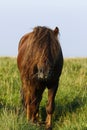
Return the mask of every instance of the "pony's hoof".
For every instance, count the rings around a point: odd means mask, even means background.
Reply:
[[[38,123],[40,126],[45,125],[45,121],[39,121]]]
[[[49,127],[44,130],[52,130],[52,127]]]

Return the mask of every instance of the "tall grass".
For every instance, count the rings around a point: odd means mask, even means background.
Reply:
[[[59,88],[55,99],[55,111],[53,115],[53,130],[87,130],[87,60],[86,58],[82,59],[78,58],[80,59],[65,59],[63,70],[60,80]],[[30,121],[29,124],[26,119],[25,113],[23,111],[20,98],[20,91],[21,83],[19,73],[17,68],[16,59],[17,58],[13,58],[3,57],[5,58],[0,58],[0,130],[44,130],[44,126],[33,125]],[[47,100],[47,91],[46,89],[43,95],[43,98],[40,105],[40,118],[41,120],[45,120],[46,114],[45,108]]]

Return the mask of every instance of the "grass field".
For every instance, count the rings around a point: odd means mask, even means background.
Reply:
[[[56,95],[55,104],[56,104],[55,111],[53,115],[53,130],[87,130],[87,59],[85,58],[77,59],[65,59],[65,61],[63,71],[61,76],[60,81],[59,89]],[[25,114],[23,111],[20,99],[20,89],[21,83],[18,71],[16,62],[16,58],[12,58],[4,57],[5,58],[0,58],[0,130],[44,130],[44,126],[40,126],[34,125],[30,122],[30,123],[27,122]],[[45,111],[45,107],[47,100],[47,90],[46,90],[43,95],[43,98],[40,105],[40,117],[43,121],[45,118],[46,113]]]

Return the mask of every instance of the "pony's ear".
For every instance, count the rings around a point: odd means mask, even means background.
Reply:
[[[57,36],[59,33],[59,28],[57,26],[54,30],[54,34]]]

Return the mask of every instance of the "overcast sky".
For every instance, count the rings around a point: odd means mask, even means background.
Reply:
[[[45,26],[49,27],[53,29],[57,26],[58,26],[60,31],[60,35],[59,37],[63,52],[64,57],[87,57],[87,0],[42,0],[44,1],[38,0],[0,0],[0,56],[17,56],[17,53],[18,43],[21,37],[26,33],[32,31],[33,27],[40,25],[41,26]]]

